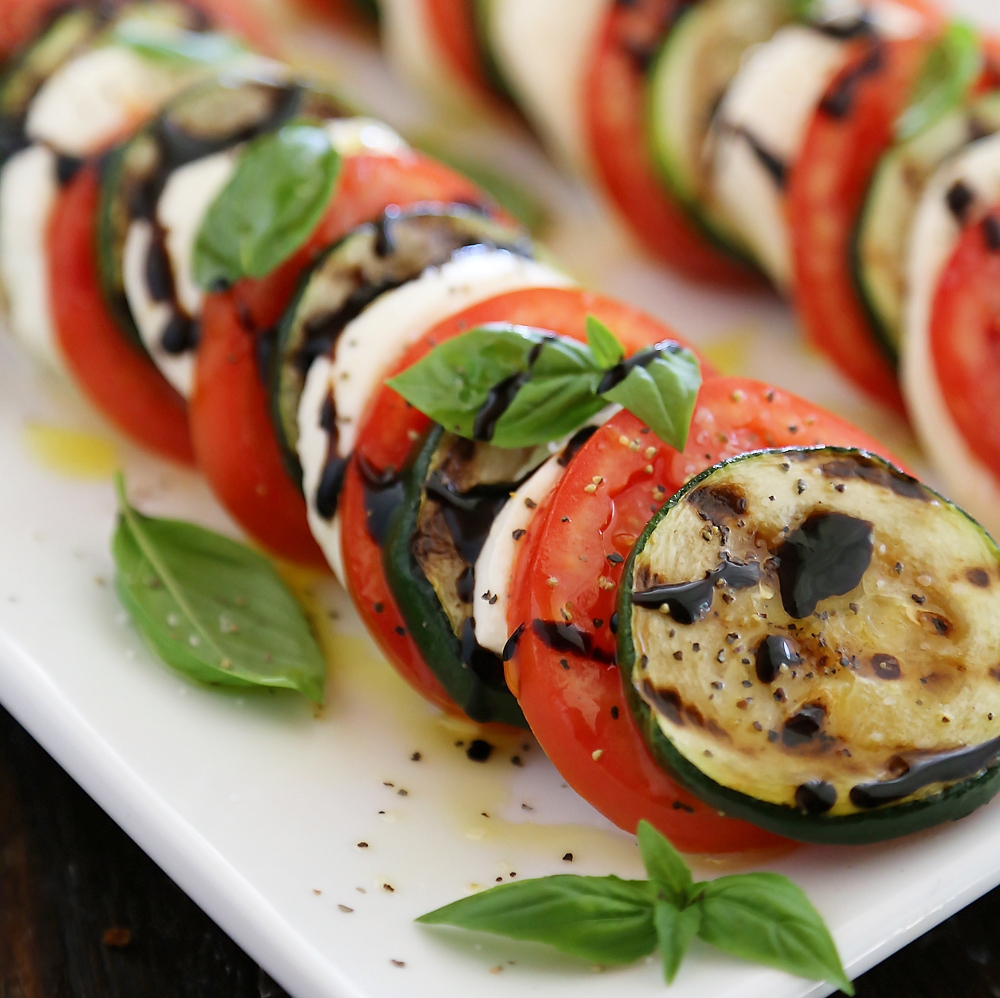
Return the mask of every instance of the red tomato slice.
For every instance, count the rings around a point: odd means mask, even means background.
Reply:
[[[656,172],[647,140],[645,98],[648,65],[665,33],[685,5],[679,0],[644,0],[638,4],[611,3],[584,83],[583,110],[590,152],[600,179],[612,200],[647,249],[672,267],[697,280],[752,285],[760,280],[751,268],[713,246],[680,205],[674,201]]]
[[[1000,221],[1000,212],[995,212],[981,222],[967,227],[941,276],[932,307],[930,333],[934,371],[952,418],[974,454],[1000,479],[1000,415],[996,403],[1000,388]]]
[[[104,300],[96,268],[96,219],[100,195],[100,183],[96,166],[87,164],[62,190],[52,213],[46,243],[49,267],[53,320],[61,352],[81,389],[109,420],[132,439],[163,456],[187,465],[194,461],[184,400],[154,366],[150,357],[124,335]]]
[[[687,479],[721,460],[755,449],[824,443],[860,447],[891,456],[876,441],[839,418],[795,396],[746,378],[710,378],[702,387],[686,449],[682,454],[663,444],[632,415],[624,411],[599,429],[573,460],[565,476],[531,526],[515,572],[508,623],[510,631],[525,623],[507,676],[535,736],[567,782],[611,821],[632,832],[640,819],[648,819],[685,852],[721,852],[763,847],[779,841],[772,834],[724,817],[689,795],[656,763],[634,723],[624,696],[611,625],[622,564],[651,516]],[[593,655],[587,656],[553,646],[534,630],[533,621],[567,623],[567,614]],[[585,491],[601,478],[596,492]]]
[[[293,297],[302,273],[319,252],[359,225],[379,216],[389,205],[410,206],[424,202],[466,202],[481,205],[483,196],[473,183],[444,166],[416,152],[397,157],[358,156],[345,159],[336,195],[308,244],[273,273],[259,281],[245,280],[224,294],[208,296],[204,309],[194,392],[189,404],[192,437],[197,460],[218,499],[253,538],[282,558],[325,568],[327,563],[309,530],[304,498],[285,470],[271,418],[257,355],[259,337],[276,323]]]
[[[893,124],[906,105],[928,49],[928,38],[883,42],[875,49],[863,44],[832,84],[812,120],[799,158],[791,170],[787,200],[794,266],[793,293],[807,336],[851,380],[870,395],[905,413],[894,369],[879,346],[854,281],[852,238],[873,173],[882,155],[893,141]]]
[[[481,96],[492,100],[496,99],[484,70],[478,34],[476,27],[473,0],[421,0],[427,20],[441,53],[461,80]]]
[[[383,573],[381,549],[369,529],[366,507],[366,483],[391,480],[395,472],[406,464],[414,443],[431,424],[427,417],[407,404],[394,390],[384,386],[371,401],[363,419],[353,460],[349,464],[339,505],[344,541],[344,559],[348,588],[358,612],[388,659],[416,690],[433,703],[455,714],[458,710],[425,662],[407,631]],[[586,291],[561,289],[529,289],[505,294],[473,306],[440,323],[401,357],[393,373],[407,368],[427,353],[434,345],[484,323],[501,322],[534,326],[585,341],[585,318],[592,313],[612,328],[630,353],[665,338],[678,339],[668,327],[640,312],[613,300]]]

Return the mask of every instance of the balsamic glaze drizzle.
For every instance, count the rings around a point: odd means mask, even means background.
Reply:
[[[970,778],[986,767],[995,763],[1000,755],[1000,737],[977,745],[938,753],[905,755],[896,756],[890,763],[891,767],[904,770],[897,778],[855,785],[850,792],[850,800],[858,808],[868,809],[897,801],[935,783],[947,783]]]
[[[595,646],[591,635],[573,624],[555,621],[547,621],[537,618],[532,621],[532,630],[547,647],[558,652],[567,652],[603,664],[614,664],[617,660],[615,652],[607,652]]]
[[[843,73],[821,100],[819,107],[822,112],[834,118],[844,118],[851,112],[857,88],[865,78],[881,72],[885,65],[885,54],[881,44],[876,42],[863,60]]]
[[[667,606],[673,619],[679,624],[688,625],[705,618],[711,608],[716,588],[720,586],[739,590],[757,585],[760,579],[760,566],[756,561],[743,564],[731,561],[727,557],[714,569],[708,572],[704,579],[690,582],[655,586],[645,590],[632,592],[633,605],[648,609],[658,609],[663,606]]]

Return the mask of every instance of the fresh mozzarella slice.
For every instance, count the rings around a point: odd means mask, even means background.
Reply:
[[[508,615],[513,577],[517,555],[528,541],[532,522],[538,511],[566,472],[569,462],[565,449],[576,434],[570,438],[550,445],[554,452],[508,500],[494,520],[474,568],[474,595],[473,608],[476,638],[479,644],[498,655],[502,655],[509,636]],[[610,406],[583,425],[593,427],[600,426],[620,410],[620,406]]]
[[[81,157],[93,153],[143,120],[204,71],[165,61],[146,58],[124,46],[108,45],[91,49],[60,67],[43,85],[30,105],[26,122],[26,133],[31,140],[45,143],[66,154]]]
[[[902,346],[902,383],[913,423],[923,445],[945,483],[947,495],[979,519],[992,533],[1000,532],[1000,484],[988,468],[977,458],[952,418],[938,380],[931,351],[930,326],[933,305],[943,271],[956,249],[963,221],[1000,202],[1000,134],[974,141],[930,179],[918,206],[912,230],[908,274],[909,295]],[[951,205],[962,205],[958,218]],[[953,193],[964,188],[960,199]]]
[[[196,241],[205,213],[231,177],[235,168],[237,150],[228,150],[184,165],[170,175],[157,206],[157,218],[173,277],[174,295],[165,300],[156,298],[150,285],[148,262],[159,234],[147,219],[135,220],[129,228],[123,253],[123,281],[126,298],[137,328],[147,350],[161,372],[186,399],[193,389],[195,359],[193,349],[178,351],[165,348],[163,336],[180,311],[187,319],[197,320],[201,313],[203,293],[193,280],[191,265]]]
[[[712,186],[714,198],[767,274],[781,290],[788,290],[792,269],[789,235],[784,212],[784,185],[789,170],[798,157],[811,117],[831,79],[846,60],[845,42],[802,25],[788,25],[778,30],[771,40],[751,50],[719,107],[709,141],[714,145]]]
[[[19,152],[9,159],[0,173],[0,279],[6,295],[10,329],[36,357],[58,369],[62,368],[50,307],[47,242],[48,221],[58,194],[57,157],[49,148],[36,145]]]
[[[588,172],[589,155],[583,98],[585,80],[597,42],[598,33],[614,0],[494,0],[489,6],[488,32],[498,64],[519,105],[547,144],[564,163],[581,172]]]
[[[333,362],[331,384],[338,430],[338,453],[345,458],[353,450],[360,420],[368,401],[385,378],[395,359],[429,329],[452,314],[497,295],[528,287],[568,287],[574,282],[549,266],[504,251],[477,247],[462,251],[440,268],[429,268],[419,278],[379,297],[348,325],[337,341]]]
[[[335,576],[342,586],[346,589],[342,544],[341,524],[339,512],[330,519],[324,518],[316,509],[315,499],[326,467],[330,457],[331,439],[322,417],[330,399],[333,364],[329,357],[323,356],[315,360],[311,366],[301,398],[299,410],[299,437],[297,448],[303,472],[303,489],[307,502],[307,513],[312,534],[326,557]]]
[[[334,359],[322,358],[313,363],[307,377],[298,412],[299,440],[297,448],[303,471],[303,484],[312,532],[341,583],[345,583],[339,516],[325,520],[316,509],[317,492],[330,458],[347,458],[355,446],[359,422],[367,403],[401,353],[438,322],[474,304],[505,293],[529,287],[571,287],[572,281],[552,268],[502,250],[486,250],[478,247],[460,253],[440,268],[429,268],[419,278],[379,297],[345,328],[337,343]],[[337,447],[332,448],[330,432],[323,425],[332,401],[337,423]]]
[[[356,117],[332,119],[326,122],[325,126],[334,147],[342,157],[357,155],[373,155],[398,156],[410,147],[395,130],[377,119],[361,116]]]

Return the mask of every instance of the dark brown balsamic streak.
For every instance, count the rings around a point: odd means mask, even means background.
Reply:
[[[509,637],[504,646],[502,653],[502,660],[506,662],[512,659],[516,651],[517,646],[524,632],[526,624],[522,622]]]
[[[629,376],[634,369],[647,367],[666,353],[678,353],[681,349],[678,343],[668,340],[662,341],[627,358],[606,371],[596,389],[597,394],[604,394],[612,390]]]
[[[782,742],[789,747],[796,747],[810,742],[820,731],[826,716],[826,710],[820,705],[813,704],[802,707],[793,715],[785,721],[782,733]]]
[[[583,427],[576,432],[564,448],[556,462],[562,467],[567,467],[573,459],[586,443],[593,435],[597,431],[598,427],[593,425],[589,425]]]
[[[83,167],[85,159],[65,154],[58,154],[56,161],[56,173],[57,181],[60,187],[64,187],[70,183]]]
[[[841,75],[827,92],[821,101],[819,107],[822,112],[834,118],[844,118],[851,112],[857,88],[865,78],[881,72],[885,65],[885,56],[881,44],[876,43],[864,59]]]
[[[404,491],[403,484],[395,470],[391,467],[378,472],[360,452],[356,458],[364,485],[364,502],[366,514],[366,528],[373,541],[381,548],[393,514],[404,500]]]
[[[691,582],[656,586],[632,594],[633,605],[648,609],[658,609],[665,605],[669,607],[671,617],[679,624],[688,625],[704,618],[711,608],[716,588],[719,584],[737,590],[757,585],[760,579],[760,565],[755,562],[740,564],[726,558],[714,569],[707,573],[704,579]]]
[[[766,148],[756,136],[745,127],[741,126],[731,129],[734,133],[739,134],[748,144],[755,157],[771,178],[776,186],[782,190],[786,187],[789,167],[785,161]]]
[[[856,785],[850,792],[850,798],[855,807],[867,809],[895,802],[935,783],[948,783],[969,778],[995,762],[1000,755],[1000,737],[977,745],[939,753],[895,757],[889,762],[892,768],[906,768],[902,775],[893,779]]]
[[[503,690],[507,689],[503,661],[500,656],[480,645],[475,634],[475,623],[473,618],[467,618],[463,623],[460,636],[462,665],[482,681],[484,686]],[[481,709],[477,709],[476,702],[481,694],[485,700],[487,690],[476,690],[472,694],[472,700],[465,710],[474,721],[488,716],[487,707],[484,701]]]
[[[868,10],[858,15],[847,18],[838,18],[814,23],[810,26],[820,33],[839,40],[848,40],[860,37],[875,35],[875,29]]]
[[[795,800],[797,808],[805,814],[811,816],[815,816],[828,812],[837,801],[837,789],[825,781],[813,780],[799,786],[795,793]]]
[[[329,440],[326,463],[316,492],[315,503],[318,514],[325,520],[331,521],[336,512],[340,494],[348,463],[337,452],[338,435],[333,400],[329,395],[324,403],[320,416],[320,426],[329,434]]]
[[[164,329],[161,338],[161,346],[166,353],[173,356],[181,355],[197,347],[200,336],[200,324],[182,312],[175,312]]]
[[[555,338],[554,334],[546,334],[544,338],[532,346],[527,358],[527,370],[509,375],[491,388],[485,400],[476,415],[473,425],[473,438],[478,441],[488,442],[493,438],[498,422],[513,402],[520,389],[531,380],[531,370],[541,354],[543,348],[547,342]]]
[[[770,684],[776,679],[782,666],[790,666],[801,663],[801,658],[797,653],[794,641],[780,635],[769,635],[762,640],[757,649],[755,659],[756,674],[761,683]]]
[[[827,478],[860,479],[872,484],[887,488],[900,497],[928,501],[929,497],[927,489],[916,479],[869,457],[859,454],[833,460],[822,465],[821,472]]]
[[[555,651],[572,653],[593,661],[605,664],[614,664],[617,659],[615,652],[608,652],[595,646],[591,635],[574,625],[556,621],[545,621],[537,618],[532,621],[532,630],[546,646]]]
[[[871,561],[874,544],[872,523],[838,512],[813,513],[777,550],[778,574],[782,603],[789,616],[799,619],[811,616],[819,602],[831,596],[847,594],[859,584]]]
[[[945,197],[947,207],[958,223],[964,225],[975,200],[975,192],[959,178],[947,190]]]
[[[993,252],[1000,252],[1000,220],[994,215],[988,215],[982,222],[982,229],[985,242],[987,249]]]

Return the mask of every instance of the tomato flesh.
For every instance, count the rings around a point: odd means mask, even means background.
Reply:
[[[482,55],[475,20],[473,0],[420,0],[424,6],[424,12],[433,34],[450,66],[465,84],[481,95],[494,99],[488,78],[483,68]]]
[[[616,645],[611,623],[624,562],[651,516],[688,478],[724,459],[759,448],[834,444],[887,453],[876,441],[844,421],[795,396],[746,378],[711,378],[702,385],[687,447],[682,454],[663,444],[630,413],[623,411],[598,430],[574,459],[560,483],[531,526],[515,570],[507,630],[525,625],[507,674],[532,731],[566,781],[610,820],[630,832],[642,818],[651,821],[684,852],[724,852],[769,846],[779,841],[772,834],[720,815],[681,788],[654,760],[629,711],[615,659]],[[534,621],[571,625],[591,654],[585,656]]]
[[[103,297],[96,265],[96,221],[100,195],[100,182],[96,166],[91,164],[82,168],[60,193],[50,219],[46,245],[49,268],[52,316],[60,351],[79,386],[101,412],[126,435],[160,455],[180,463],[191,464],[193,459],[185,402],[154,365],[153,360],[123,334]]]
[[[930,333],[934,371],[951,416],[972,452],[1000,479],[1000,414],[995,403],[1000,392],[1000,248],[996,237],[1000,230],[1000,212],[994,212],[982,222],[967,227],[941,276],[932,307]]]
[[[751,268],[714,247],[678,203],[673,200],[657,173],[647,139],[645,98],[648,66],[662,37],[683,8],[682,0],[643,0],[639,3],[611,4],[584,82],[583,111],[589,149],[602,185],[648,251],[689,277],[704,281],[754,285],[760,281]]]
[[[868,394],[902,413],[906,413],[893,366],[879,345],[854,280],[852,238],[873,175],[881,157],[893,140],[893,124],[906,105],[930,43],[926,38],[884,41],[875,49],[863,44],[831,85],[808,130],[801,154],[791,171],[787,200],[794,268],[793,295],[808,337],[846,376]]]
[[[422,658],[406,627],[384,576],[381,548],[369,528],[365,489],[380,480],[391,481],[393,474],[405,465],[417,440],[429,429],[430,419],[408,404],[393,390],[384,385],[370,402],[359,431],[354,456],[349,465],[339,503],[343,535],[344,563],[347,585],[358,613],[390,662],[422,696],[452,713],[459,711]],[[593,314],[613,329],[629,353],[666,338],[677,339],[670,329],[645,314],[613,300],[586,291],[542,288],[514,291],[475,305],[437,325],[402,356],[393,372],[406,369],[426,354],[434,345],[484,323],[497,322],[534,326],[585,341],[586,316]]]
[[[327,564],[309,529],[305,501],[285,469],[271,417],[258,357],[259,339],[274,326],[291,301],[305,269],[327,248],[360,224],[379,217],[390,204],[404,208],[425,202],[464,202],[481,205],[483,197],[474,184],[448,168],[420,154],[408,152],[398,157],[362,155],[344,159],[337,193],[306,246],[264,279],[239,281],[229,292],[207,296],[203,314],[194,391],[189,406],[195,456],[217,498],[250,535],[281,558],[325,568]]]

